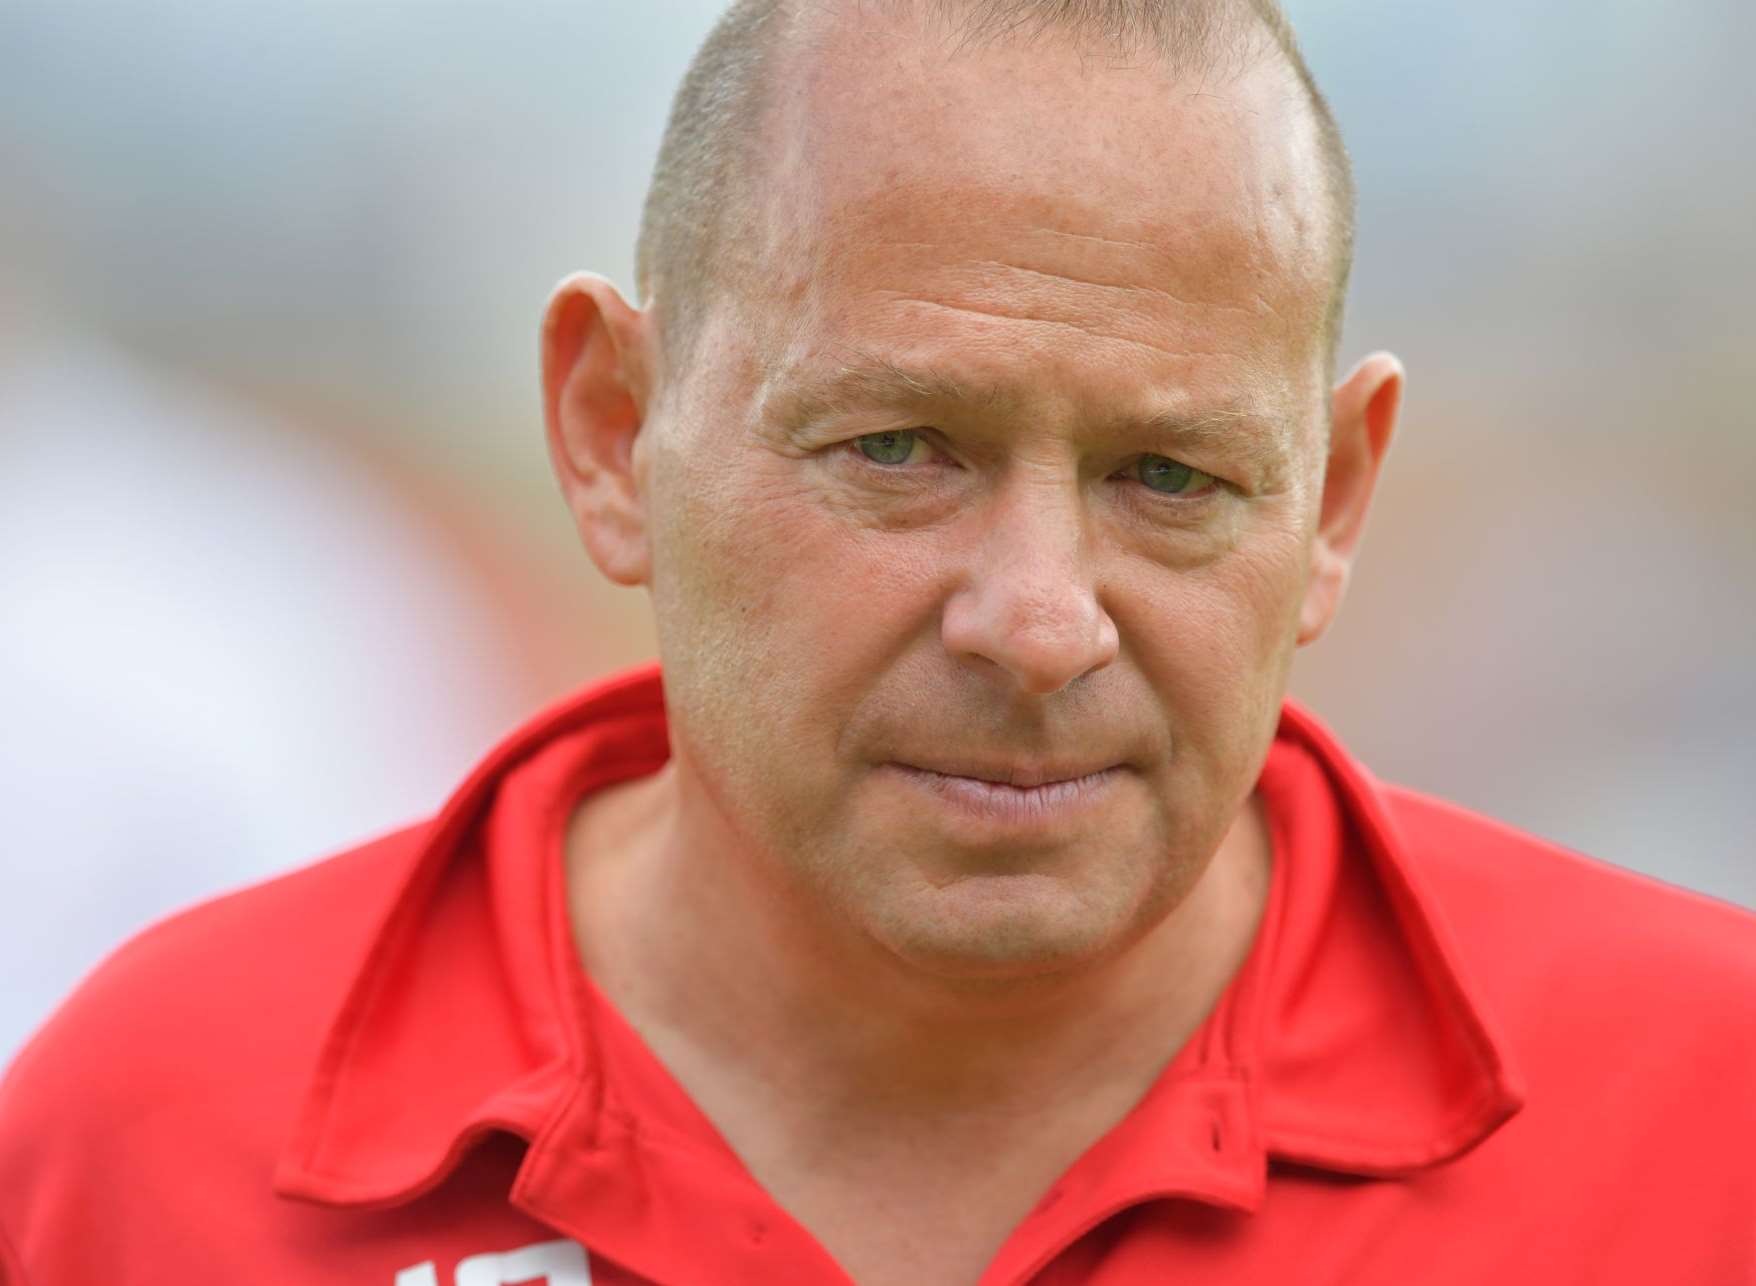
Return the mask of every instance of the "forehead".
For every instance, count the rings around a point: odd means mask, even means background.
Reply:
[[[955,366],[965,381],[998,388],[1019,373],[1112,378],[1126,366],[1169,388],[1211,383],[1226,402],[1314,361],[1328,285],[1320,169],[1312,122],[1291,72],[1275,57],[1220,78],[1175,77],[1150,57],[1126,58],[1051,37],[975,49],[959,48],[908,16],[853,6],[798,33],[777,59],[755,153],[762,165],[748,243],[753,255],[748,335],[760,338],[764,377],[840,361],[846,351]]]
[[[832,233],[880,214],[901,226],[968,225],[1002,203],[1046,226],[1102,234],[1106,221],[1161,250],[1166,263],[1191,268],[1250,257],[1254,269],[1296,279],[1308,267],[1323,278],[1323,178],[1315,121],[1295,74],[1279,53],[1261,53],[1240,67],[1177,75],[1148,53],[1108,51],[1049,30],[1034,39],[967,46],[906,8],[825,5],[811,7],[800,31],[781,45],[759,129],[764,204],[784,227],[783,246],[798,232]]]

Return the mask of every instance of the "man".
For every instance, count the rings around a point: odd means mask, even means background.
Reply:
[[[1284,695],[1290,656],[1334,618],[1402,393],[1397,361],[1375,354],[1329,387],[1352,222],[1345,158],[1279,17],[1263,3],[802,1],[738,5],[711,37],[682,88],[642,228],[640,309],[592,275],[561,283],[542,332],[551,455],[586,546],[606,576],[650,589],[664,668],[606,682],[533,721],[485,762],[432,822],[160,925],[113,957],[19,1059],[0,1098],[0,1254],[9,1284],[193,1280],[516,1283],[1756,1282],[1756,925],[1746,913],[1592,864],[1437,802],[1379,785]]]

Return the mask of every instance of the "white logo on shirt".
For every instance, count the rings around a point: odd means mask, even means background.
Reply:
[[[460,1262],[455,1271],[455,1286],[503,1286],[540,1280],[548,1286],[590,1286],[591,1278],[588,1256],[580,1244],[571,1240],[556,1240],[529,1245],[512,1251],[472,1255]],[[396,1276],[394,1286],[439,1286],[437,1270],[432,1260],[400,1270]]]

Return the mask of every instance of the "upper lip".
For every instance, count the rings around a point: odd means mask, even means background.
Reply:
[[[1085,777],[1119,766],[1115,763],[1100,763],[1041,760],[1005,761],[942,759],[930,761],[896,761],[899,766],[942,775],[968,778],[1026,788]]]

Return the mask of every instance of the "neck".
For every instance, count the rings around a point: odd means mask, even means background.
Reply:
[[[771,884],[761,863],[741,859],[689,799],[701,799],[675,760],[657,775],[595,795],[575,816],[568,838],[568,886],[576,938],[588,973],[697,1099],[714,1097],[693,1078],[728,1077],[794,1111],[850,1129],[862,1118],[877,1130],[900,1122],[1053,1110],[1056,1103],[1111,1088],[1121,1101],[1132,1103],[1201,1023],[1247,954],[1266,897],[1271,845],[1259,805],[1248,802],[1198,881],[1179,905],[1145,935],[1105,958],[1025,976],[971,979],[924,975]]]

